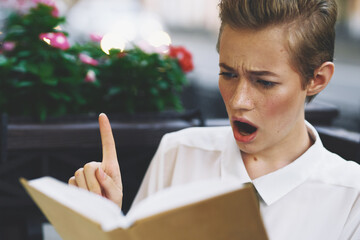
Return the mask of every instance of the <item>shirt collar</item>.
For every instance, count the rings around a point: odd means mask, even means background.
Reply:
[[[317,168],[323,158],[321,156],[323,147],[322,143],[317,132],[313,126],[306,122],[307,129],[310,135],[314,140],[314,144],[302,155],[297,159],[288,165],[278,170],[253,180],[251,180],[247,173],[246,169],[242,160],[240,152],[237,146],[236,141],[232,140],[227,147],[223,154],[222,172],[222,176],[229,176],[236,177],[243,183],[252,182],[262,200],[268,205],[270,205],[280,199],[307,180]],[[240,159],[240,161],[234,161],[234,159]]]

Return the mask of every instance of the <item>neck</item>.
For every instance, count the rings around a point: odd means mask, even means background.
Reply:
[[[243,152],[241,152],[242,157],[246,168],[250,178],[253,179],[260,177],[284,167],[294,161],[307,151],[313,143],[313,141],[309,135],[305,124],[304,123],[298,134],[293,134],[294,137],[289,138],[284,140],[284,142],[280,143],[275,147],[266,150],[259,154],[250,154]]]

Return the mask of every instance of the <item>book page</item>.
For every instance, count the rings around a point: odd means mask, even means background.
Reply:
[[[244,187],[244,185],[233,179],[222,180],[218,179],[206,180],[194,182],[187,184],[175,186],[165,189],[154,194],[143,200],[136,205],[132,207],[125,217],[119,207],[111,201],[103,197],[80,188],[72,186],[50,177],[43,177],[41,178],[29,181],[29,185],[64,205],[97,223],[99,223],[104,231],[110,231],[119,227],[124,229],[129,227],[137,220],[180,207],[194,203],[240,189]]]
[[[126,220],[120,208],[113,202],[103,197],[80,188],[72,186],[50,177],[43,177],[41,178],[29,181],[29,185],[33,187],[66,206],[70,208],[95,222],[98,222],[102,227],[104,231],[110,231],[118,227],[128,228],[129,224]]]
[[[131,208],[126,216],[127,220],[132,224],[137,220],[141,219],[163,212],[197,202],[227,193],[243,188],[245,186],[234,179],[219,180],[221,179],[213,179],[211,180],[206,180],[194,182],[187,184],[175,186],[165,189],[156,193],[141,201],[136,205]]]

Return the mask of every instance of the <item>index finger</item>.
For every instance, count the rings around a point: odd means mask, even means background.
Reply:
[[[101,139],[102,144],[103,158],[102,162],[105,166],[105,170],[109,167],[112,167],[115,163],[116,165],[118,164],[116,151],[116,147],[112,132],[111,126],[108,117],[103,113],[102,112],[99,116],[99,123]]]

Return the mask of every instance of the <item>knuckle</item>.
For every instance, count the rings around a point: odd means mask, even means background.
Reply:
[[[81,176],[83,173],[83,168],[79,168],[75,173],[74,176],[77,177]]]
[[[91,161],[93,162],[86,163],[84,166],[84,171],[94,171],[100,164],[101,163],[97,162]]]
[[[68,184],[74,185],[75,181],[75,177],[73,175],[70,179],[69,177]]]

